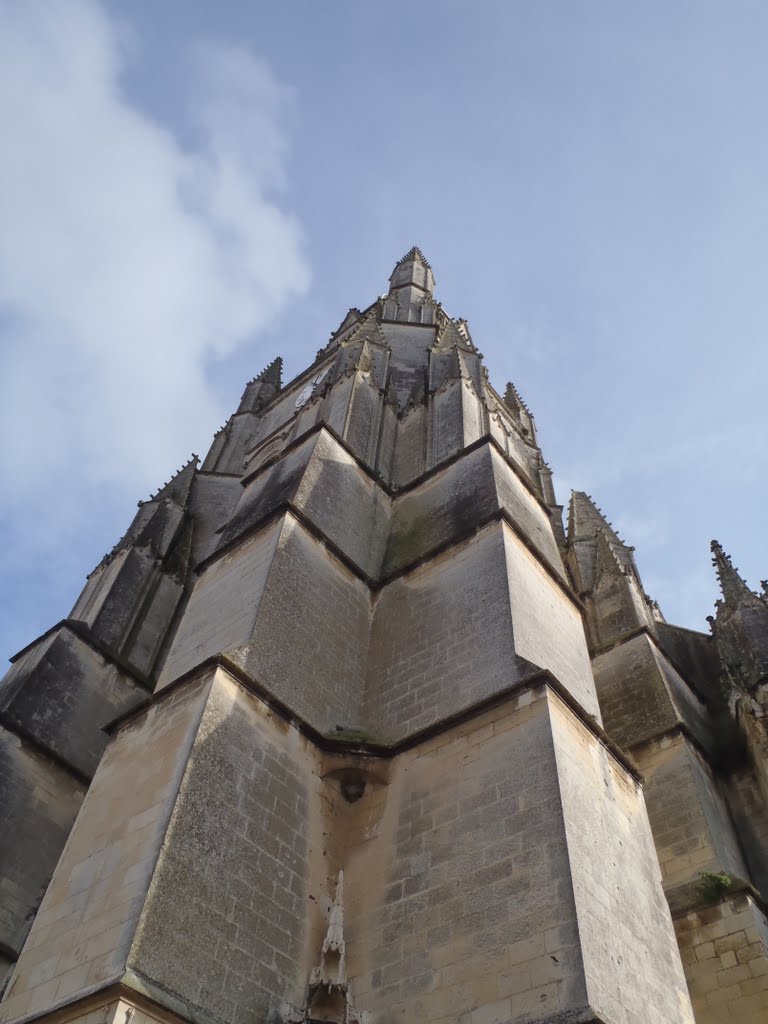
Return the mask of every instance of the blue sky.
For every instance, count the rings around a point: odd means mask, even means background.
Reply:
[[[703,630],[717,593],[707,543],[717,536],[754,587],[768,572],[766,492],[768,288],[768,8],[764,3],[652,2],[436,0],[397,5],[351,0],[265,2],[4,0],[0,8],[0,110],[5,135],[0,171],[0,447],[3,610],[0,647],[8,656],[68,612],[88,572],[127,527],[138,500],[157,488],[194,451],[204,454],[213,432],[236,405],[244,383],[280,352],[290,376],[305,367],[351,305],[365,306],[384,290],[393,263],[416,243],[434,266],[438,295],[450,313],[466,317],[497,387],[513,379],[533,411],[562,502],[572,486],[590,492],[636,552],[644,584],[670,620]]]

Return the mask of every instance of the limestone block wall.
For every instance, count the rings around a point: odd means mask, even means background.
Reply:
[[[518,657],[514,646],[501,524],[495,522],[465,541],[386,585],[376,597],[368,655],[366,719],[378,740],[394,741],[442,719],[537,670]]]
[[[733,772],[727,780],[726,790],[729,807],[750,873],[749,877],[761,893],[768,893],[768,806],[765,789],[760,783],[758,774],[752,770],[751,765],[746,765]]]
[[[540,669],[551,670],[591,713],[598,715],[579,607],[558,577],[563,571],[547,512],[499,456],[484,444],[394,499],[388,496],[332,436],[322,431],[255,476],[223,536],[224,553],[203,567],[160,678],[161,687],[223,650],[254,679],[319,730],[360,729],[377,742],[395,741],[450,715]],[[277,524],[257,526],[286,500],[303,516],[300,522],[289,512]],[[498,520],[478,530],[479,523],[504,509],[515,523],[514,531]],[[546,551],[546,570],[515,531]],[[401,572],[379,590],[368,580]],[[340,557],[360,567],[362,580]],[[325,548],[314,531],[332,543]]]
[[[252,633],[280,535],[281,523],[277,521],[244,541],[243,545],[214,562],[198,579],[158,681],[159,689],[207,659],[234,645],[245,643]]]
[[[76,1006],[63,1009],[55,1017],[57,1024],[114,1024],[183,1024],[182,1019],[164,1008],[155,1005],[129,989],[119,989],[97,994],[80,1002]]]
[[[352,573],[289,513],[251,536],[207,566],[198,580],[159,681],[160,689],[207,659],[224,651],[258,682],[321,731],[334,730],[337,725],[359,729],[370,616],[370,593],[367,585]]]
[[[262,520],[271,515],[283,505],[294,498],[302,477],[318,442],[318,434],[313,434],[286,453],[277,462],[267,463],[244,476],[237,502],[230,517],[222,526],[220,535],[213,549],[228,545],[260,524]]]
[[[59,627],[20,654],[0,687],[0,898],[0,955],[6,966],[0,969],[0,991],[4,976],[19,953],[85,793],[87,782],[96,768],[107,741],[103,726],[145,700],[147,691],[94,650],[69,627]]]
[[[749,894],[743,893],[724,899],[713,906],[700,908],[676,918],[675,925],[688,980],[696,1024],[722,1024],[723,1020],[735,1024],[762,1024],[768,1017],[768,917]]]
[[[453,539],[461,536],[498,510],[504,510],[551,570],[565,580],[565,575],[548,514],[527,487],[491,446],[486,444],[465,453],[461,458],[396,496],[393,504],[391,528],[383,570],[385,576],[402,568]]]
[[[554,572],[563,579],[567,579],[549,513],[545,511],[540,502],[499,453],[494,448],[489,448],[493,472],[500,504],[506,511],[519,530]]]
[[[382,572],[385,577],[404,568],[433,551],[470,531],[474,525],[492,515],[499,507],[489,448],[484,445],[468,453],[440,471],[397,495],[392,506],[391,520]]]
[[[423,1020],[444,1022],[541,1021],[564,1018],[588,1020],[586,991],[546,696],[530,691],[509,704],[418,746],[393,763],[385,808],[359,806],[360,831],[347,856],[350,884],[350,973],[356,1005],[372,1010],[374,1021]]]
[[[381,411],[383,401],[376,383],[369,374],[357,372],[354,378],[354,385],[349,412],[342,435],[352,451],[362,462],[371,467],[375,466],[377,453]]]
[[[348,418],[354,390],[354,375],[343,376],[333,387],[326,398],[322,412],[322,418],[340,437],[345,435]]]
[[[370,589],[288,513],[282,522],[278,544],[265,586],[263,599],[250,636],[227,653],[243,670],[321,732],[333,732],[337,727],[359,729],[361,722],[364,678],[370,619]]]
[[[208,684],[204,681],[176,693],[124,729],[120,737],[106,750],[60,859],[13,974],[2,1008],[2,1020],[9,1020],[47,1010],[121,977],[150,881],[205,702]]]
[[[659,867],[641,788],[576,716],[557,698],[550,698],[550,712],[581,948],[586,970],[586,988],[596,1018],[618,1024],[639,1024],[644,1021],[693,1020],[687,1005],[686,985],[668,906],[663,892]]]
[[[609,646],[638,628],[652,628],[652,622],[644,596],[635,578],[624,571],[604,535],[600,535],[597,543],[596,576],[594,588],[587,601],[589,634],[594,648]]]
[[[360,468],[347,450],[322,429],[304,440],[271,467],[267,466],[248,481],[238,504],[220,539],[220,546],[231,544],[287,503],[305,515],[328,540],[337,547],[369,577],[375,577],[379,571],[388,534],[391,500],[370,476]]]
[[[186,1019],[247,1023],[274,1019],[285,1002],[302,1008],[327,923],[322,910],[340,869],[345,871],[347,971],[355,1007],[370,1011],[372,1024],[393,1020],[480,1023],[603,1019],[609,1024],[629,1024],[641,1000],[660,1024],[690,1024],[672,945],[648,952],[650,933],[671,935],[637,785],[545,686],[521,689],[507,701],[391,758],[325,753],[219,668],[213,677],[187,681],[121,727],[105,754],[19,963],[3,1011],[5,1021],[46,1010],[118,980]],[[343,779],[351,771],[365,782],[361,798],[344,798]],[[610,847],[596,841],[608,828],[615,837]],[[621,1004],[611,1002],[610,993],[621,990]]]
[[[197,1013],[233,1024],[266,1020],[289,996],[301,1004],[310,968],[305,922],[314,910],[308,895],[310,846],[321,859],[323,838],[311,824],[310,804],[317,781],[317,753],[300,734],[273,715],[220,670],[211,689],[137,928],[127,967],[151,992],[170,993],[191,1016]]]
[[[306,471],[301,480],[294,499],[294,504],[330,542],[337,546],[368,577],[375,579],[380,571],[389,532],[392,501],[375,481],[357,465],[350,455],[333,437],[323,431],[319,435]]]
[[[397,487],[402,487],[412,482],[426,470],[426,436],[427,414],[424,405],[417,405],[406,410],[397,422],[396,441],[394,451],[392,477],[392,484]]]
[[[685,982],[644,811],[640,787],[559,700],[540,688],[423,743],[394,760],[386,787],[374,787],[354,807],[355,822],[346,856],[349,973],[356,1007],[373,1010],[373,1019],[474,1023],[572,1020],[616,1022],[693,1022]],[[612,843],[601,843],[608,827],[616,832]]]
[[[82,615],[83,619],[98,639],[107,646],[117,651],[125,646],[129,633],[141,612],[152,587],[157,555],[148,547],[131,546],[118,556],[119,566],[117,573],[108,580],[97,573],[89,583],[96,582],[95,603],[86,602]],[[75,612],[73,617],[78,618],[80,613]]]
[[[724,798],[709,766],[685,736],[678,732],[634,749],[633,755],[645,779],[646,800],[657,853],[665,885],[668,890],[685,883],[697,882],[702,871],[725,872],[744,879],[747,871]]]
[[[593,661],[594,678],[606,729],[619,745],[628,750],[683,724],[706,750],[713,744],[708,708],[673,667],[648,634],[640,634],[596,656]]]
[[[432,399],[432,411],[433,434],[429,463],[436,465],[458,452],[464,446],[463,381],[459,378],[446,382]]]
[[[139,704],[146,697],[146,690],[91,647],[70,628],[61,627],[39,641],[17,658],[0,687],[0,713],[7,726],[31,738],[42,748],[84,777],[90,777],[97,765],[107,740],[102,728],[119,715]]]
[[[220,540],[219,531],[231,517],[234,508],[242,493],[239,476],[221,476],[211,473],[198,472],[195,478],[190,504],[195,523],[191,556],[191,564],[196,565],[209,555]]]
[[[30,926],[85,794],[85,784],[44,754],[39,748],[0,726],[0,803],[2,822],[0,830],[0,988],[1,993],[8,974],[22,947]]]
[[[546,571],[518,536],[504,523],[502,527],[506,573],[516,654],[530,663],[552,672],[582,706],[599,721],[600,711],[596,695],[580,610],[573,600]]]

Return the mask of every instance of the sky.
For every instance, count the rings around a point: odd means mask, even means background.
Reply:
[[[512,379],[531,409],[562,503],[572,487],[590,493],[635,552],[644,584],[670,621],[704,631],[717,594],[708,541],[718,538],[753,587],[768,574],[768,536],[765,529],[768,348],[768,7],[762,2],[566,0],[431,0],[395,5],[367,0],[218,0],[0,0],[0,405],[1,651],[10,656],[68,613],[88,573],[128,527],[136,506],[195,452],[204,455],[214,432],[235,409],[245,382],[281,353],[288,379],[307,366],[352,305],[363,308],[385,291],[392,266],[413,244],[420,246],[435,270],[437,296],[451,315],[466,317],[497,389]]]

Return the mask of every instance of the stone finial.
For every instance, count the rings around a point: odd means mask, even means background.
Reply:
[[[403,288],[416,288],[431,295],[433,294],[435,285],[434,276],[430,265],[426,260],[418,247],[413,247],[396,265],[390,277],[390,294],[396,290]]]

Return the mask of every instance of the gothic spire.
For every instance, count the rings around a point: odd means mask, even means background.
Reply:
[[[733,607],[738,606],[745,598],[752,599],[757,597],[733,565],[730,556],[726,554],[717,540],[711,541],[712,563],[715,566],[724,604]]]

